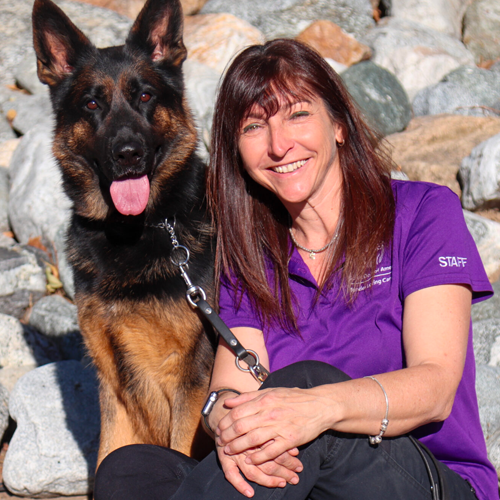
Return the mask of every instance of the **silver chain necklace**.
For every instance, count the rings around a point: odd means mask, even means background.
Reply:
[[[332,240],[324,246],[319,249],[309,249],[301,245],[297,242],[295,238],[291,226],[289,229],[290,236],[295,246],[310,254],[309,255],[310,259],[315,260],[317,254],[322,252],[329,248],[334,242],[337,238],[337,233],[333,236]]]

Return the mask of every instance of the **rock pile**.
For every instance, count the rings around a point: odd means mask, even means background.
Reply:
[[[369,123],[385,136],[399,170],[395,175],[444,184],[461,196],[467,222],[492,282],[500,277],[500,21],[500,5],[497,0],[387,0],[182,0],[185,11],[185,41],[189,55],[184,67],[189,101],[199,127],[199,151],[207,158],[215,96],[219,79],[232,56],[246,46],[277,37],[296,37],[319,51],[341,76]],[[50,152],[53,122],[47,89],[38,82],[31,42],[31,0],[0,0],[0,259],[0,435],[7,429],[9,414],[18,423],[5,462],[3,479],[10,490],[20,495],[39,496],[85,494],[91,490],[100,429],[95,375],[85,357],[74,305],[72,275],[65,258],[65,236],[70,206],[61,188],[59,173]],[[474,340],[481,419],[491,459],[500,473],[500,298],[473,305]],[[87,4],[68,0],[55,0],[99,47],[122,43],[143,0],[87,0]],[[66,296],[47,294],[47,284],[51,292],[63,288]],[[493,286],[500,293],[498,281]]]

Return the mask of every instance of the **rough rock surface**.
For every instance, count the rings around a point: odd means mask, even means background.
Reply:
[[[395,74],[407,92],[411,101],[416,93],[423,88],[437,83],[448,73],[461,65],[474,65],[474,57],[461,42],[450,36],[427,28],[420,24],[405,19],[389,18],[384,18],[376,27],[367,34],[363,41],[372,47],[374,54],[372,61]]]
[[[444,77],[441,82],[433,86],[427,87],[418,92],[413,101],[413,108],[415,116],[451,113],[472,116],[500,116],[500,73],[484,69],[462,66],[453,71]]]
[[[27,243],[30,238],[40,236],[48,243],[52,242],[60,226],[65,224],[69,216],[70,202],[62,190],[60,173],[52,156],[51,149],[52,135],[50,129],[41,126],[34,128],[23,137],[12,158],[10,166],[10,175],[11,183],[9,203],[9,215],[12,228],[20,242]]]
[[[297,36],[297,40],[312,47],[325,58],[332,59],[346,66],[351,66],[362,61],[370,58],[372,54],[371,49],[366,45],[359,42],[351,35],[347,33],[334,23],[326,20],[320,20],[314,22]]]
[[[15,117],[12,123],[13,128],[17,133],[24,134],[36,126],[45,127],[49,130],[53,129],[54,123],[52,107],[48,93],[41,93],[33,95],[26,95],[19,92],[15,99],[10,104],[10,110],[15,111]]]
[[[484,320],[493,320],[500,319],[500,281],[495,281],[492,285],[495,295],[487,300],[483,301],[477,303],[472,305],[471,312],[471,317],[474,325],[477,322]]]
[[[199,13],[203,14],[227,12],[247,21],[261,30],[268,40],[283,37],[295,37],[311,23],[320,19],[329,20],[339,25],[347,32],[357,37],[362,35],[374,25],[370,0],[275,0],[271,1],[267,0],[238,1],[230,0],[208,0]]]
[[[500,3],[496,0],[474,0],[467,9],[464,19],[464,27],[463,40],[465,44],[474,55],[477,63],[486,60],[497,60],[500,56]]]
[[[23,316],[26,308],[45,294],[46,288],[46,281],[44,270],[39,266],[36,256],[29,250],[18,245],[6,247],[0,246],[0,313],[11,315],[19,318]]]
[[[500,277],[500,223],[490,220],[470,212],[464,209],[464,215],[468,228],[472,235],[476,244],[488,277],[491,282],[498,280]]]
[[[33,0],[17,0],[13,2],[9,0],[0,0],[0,17],[2,21],[2,29],[0,33],[0,84],[13,83],[16,70],[19,63],[27,54],[32,53],[31,41],[31,15]],[[74,2],[66,0],[54,0],[66,12],[74,23],[82,29],[97,46],[104,47],[123,43],[131,25],[131,20],[113,11],[78,2]]]
[[[11,416],[17,423],[17,427],[8,449],[3,468],[3,481],[10,491],[23,496],[48,495],[81,495],[90,493],[92,487],[97,455],[99,431],[99,410],[96,380],[91,370],[85,369],[78,361],[64,361],[44,366],[28,373],[19,380],[11,393],[9,407]]]
[[[230,14],[222,13],[193,16],[185,18],[184,41],[190,59],[205,64],[214,69],[220,74],[235,54],[250,45],[263,43],[264,37],[259,30],[247,22],[237,18]]]
[[[413,118],[404,132],[391,135],[386,138],[393,149],[393,159],[398,164],[411,180],[418,180],[446,185],[459,195],[462,191],[456,178],[463,158],[469,155],[473,148],[493,135],[500,133],[500,118],[488,117],[466,117],[455,115],[439,115]]]
[[[4,314],[0,314],[0,366],[2,370],[6,368],[25,367],[33,368],[37,366],[49,363],[60,359],[59,353],[50,340],[27,326],[20,323],[16,318]]]
[[[11,139],[1,142],[0,140],[0,167],[7,168],[9,167],[10,161],[15,150],[20,141],[21,140],[17,138],[13,138],[15,139]]]
[[[0,384],[0,440],[4,434],[8,427],[9,421],[9,412],[8,408],[9,404],[9,392],[7,388]]]
[[[8,170],[0,166],[0,232],[4,232],[10,229],[8,218],[8,205],[9,187]]]
[[[56,295],[47,296],[38,301],[32,308],[28,323],[40,332],[52,340],[59,349],[62,359],[66,360],[70,359],[81,360],[83,356],[83,341],[78,323],[77,312],[76,306],[60,296]]]
[[[497,134],[475,147],[469,156],[463,159],[460,169],[460,177],[462,181],[463,187],[462,203],[465,208],[472,210],[480,208],[487,208],[493,206],[500,207],[500,134]]]
[[[497,337],[500,337],[500,310],[498,319],[489,319],[477,321],[473,325],[473,336],[475,359],[477,365],[486,365],[497,366],[497,364],[500,360],[498,357],[498,347],[500,347],[500,342],[498,342],[498,346],[494,349]]]
[[[468,4],[469,0],[390,0],[390,15],[397,18],[402,18],[412,21],[417,20],[428,28],[450,35],[458,39],[462,36],[462,20]]]
[[[190,107],[194,114],[202,146],[199,151],[204,159],[208,161],[208,152],[210,141],[210,136],[216,92],[220,76],[218,72],[206,65],[190,59],[188,59],[183,66],[187,96]]]
[[[383,68],[371,62],[367,61],[352,66],[341,74],[349,92],[361,109],[369,124],[385,136],[404,130],[411,118],[411,107],[405,91],[395,76]]]

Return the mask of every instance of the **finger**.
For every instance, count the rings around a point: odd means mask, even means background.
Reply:
[[[270,461],[260,465],[256,467],[263,472],[268,476],[274,477],[282,479],[288,483],[293,484],[297,484],[299,480],[298,475],[293,471],[287,468],[280,465],[274,461]]]
[[[269,488],[282,488],[286,486],[287,482],[286,478],[285,478],[280,475],[267,474],[266,472],[259,467],[252,465],[248,465],[243,462],[240,466],[241,470],[247,480]],[[267,469],[272,470],[272,466]],[[279,466],[274,469],[277,471]]]
[[[303,468],[302,462],[295,456],[290,452],[296,450],[298,454],[298,449],[296,448],[286,452],[279,456],[273,461],[280,465],[281,465],[291,471],[298,472],[302,472]],[[250,463],[253,462],[249,458]]]
[[[224,400],[224,405],[229,408],[233,408],[242,404],[250,401],[254,399],[259,395],[260,395],[260,391],[253,391],[249,392],[233,397],[229,397]]]
[[[226,478],[238,492],[244,495],[249,498],[253,497],[254,493],[253,489],[245,480],[240,473],[240,471],[236,464],[226,456],[226,457],[219,455],[220,462]]]
[[[232,455],[240,453],[253,448],[268,446],[268,443],[278,436],[276,430],[271,427],[261,427],[246,433],[242,433],[243,435],[238,436],[234,430],[223,431],[217,439],[223,444],[225,453]],[[234,425],[236,426],[241,423],[239,421]],[[277,455],[268,460],[275,459]],[[280,454],[284,452],[285,450],[281,450]]]
[[[262,464],[271,460],[276,460],[276,458],[282,455],[286,450],[286,442],[282,439],[276,439],[264,447],[260,450],[254,451],[256,452],[249,453],[247,457],[252,464],[258,465]]]

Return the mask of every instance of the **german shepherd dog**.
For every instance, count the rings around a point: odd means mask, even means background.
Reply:
[[[167,219],[173,223],[178,241],[190,249],[189,276],[213,298],[213,238],[205,204],[205,166],[195,153],[197,141],[196,131],[184,94],[182,65],[187,53],[182,39],[183,17],[179,0],[148,0],[133,25],[124,46],[97,49],[88,39],[51,0],[35,0],[33,12],[34,45],[37,57],[38,76],[49,88],[56,119],[53,153],[61,169],[64,189],[74,205],[68,235],[68,255],[73,268],[80,327],[87,347],[97,367],[100,382],[101,436],[98,463],[115,448],[134,443],[149,443],[170,447],[196,457],[193,440],[199,430],[200,414],[207,392],[213,359],[213,347],[201,318],[185,299],[186,286],[170,258],[173,246],[168,233],[161,225]]]

